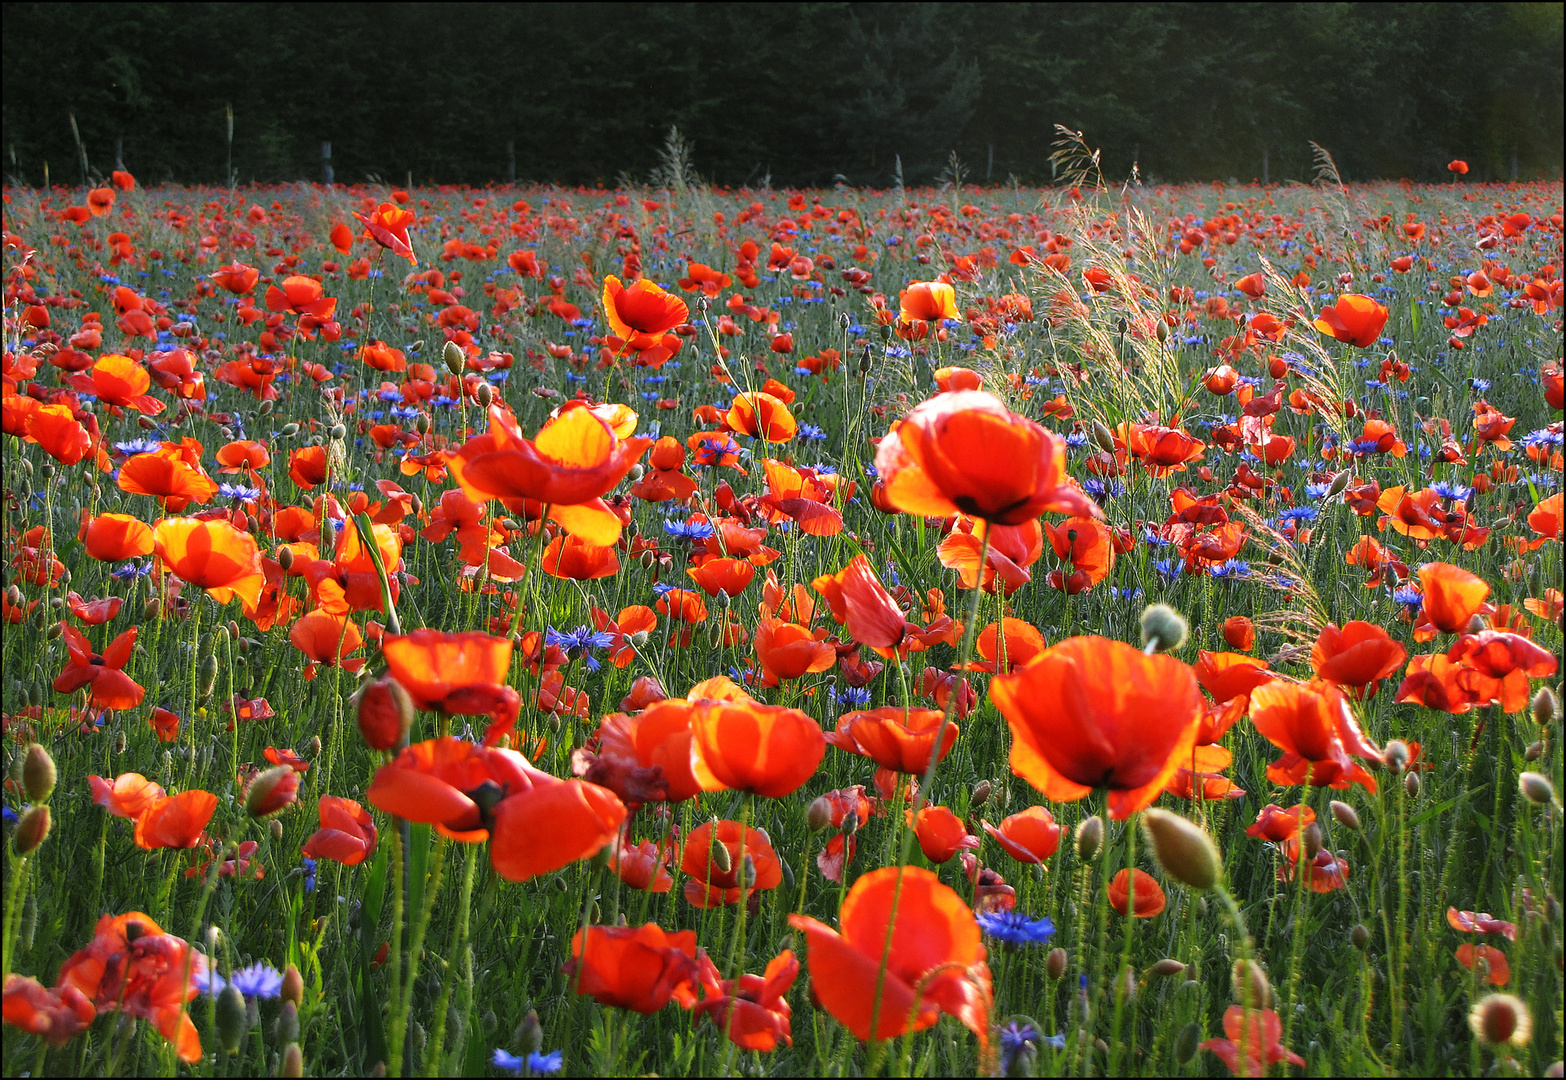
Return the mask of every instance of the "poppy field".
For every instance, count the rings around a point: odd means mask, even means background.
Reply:
[[[1109,187],[1085,169],[1058,187],[775,190],[316,186],[146,188],[119,171],[98,188],[4,191],[4,1069],[7,1075],[1560,1075],[1562,1028],[1562,184],[1468,184],[1339,184],[1328,160],[1316,185]]]

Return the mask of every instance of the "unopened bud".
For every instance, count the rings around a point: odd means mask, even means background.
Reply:
[[[1559,706],[1553,691],[1547,687],[1541,687],[1532,699],[1531,706],[1531,715],[1534,722],[1541,726],[1549,725],[1559,711]]]
[[[1408,745],[1400,739],[1392,739],[1383,747],[1382,760],[1386,767],[1395,771],[1401,771],[1409,759],[1410,753]]]
[[[283,1053],[279,1069],[279,1075],[284,1078],[298,1078],[304,1075],[304,1062],[301,1046],[296,1042],[292,1042],[287,1045]],[[384,1068],[384,1064],[378,1062],[377,1065]]]
[[[1232,986],[1235,999],[1241,1004],[1250,1008],[1269,1008],[1271,1000],[1271,989],[1270,984],[1262,968],[1254,961],[1236,961],[1232,970]]]
[[[1177,649],[1184,644],[1189,633],[1189,625],[1184,616],[1168,605],[1154,604],[1144,609],[1140,619],[1144,654],[1168,652]]]
[[[237,986],[229,984],[218,996],[215,1008],[219,1042],[228,1054],[237,1053],[247,1029],[246,1005],[244,996]]]
[[[974,786],[970,798],[969,808],[977,808],[984,805],[990,798],[992,787],[989,780],[981,780]]]
[[[1555,793],[1551,781],[1545,776],[1536,772],[1529,771],[1520,773],[1518,780],[1519,789],[1523,796],[1531,802],[1537,805],[1547,805],[1555,799]]]
[[[1525,760],[1531,761],[1536,761],[1542,756],[1544,749],[1544,744],[1542,740],[1537,740],[1527,745],[1525,749]]]
[[[1323,499],[1330,499],[1339,495],[1345,490],[1351,478],[1352,470],[1343,470],[1334,476]]]
[[[262,818],[281,812],[295,801],[298,791],[298,774],[290,765],[280,765],[264,771],[252,781],[246,794],[244,806],[247,814],[253,817]]]
[[[1077,826],[1075,841],[1077,858],[1083,862],[1090,862],[1095,859],[1101,847],[1104,834],[1103,819],[1095,815],[1083,821]]]
[[[749,852],[744,857],[741,875],[741,887],[748,890],[754,887],[758,879],[757,869],[754,858]]]
[[[1335,820],[1342,826],[1351,830],[1357,831],[1361,830],[1361,821],[1353,807],[1346,803],[1334,799],[1330,804],[1330,809]]]
[[[1214,887],[1221,873],[1221,864],[1217,850],[1206,831],[1184,818],[1164,810],[1151,807],[1142,814],[1142,827],[1153,849],[1155,857],[1168,875],[1198,891],[1208,891]]]
[[[1106,453],[1113,454],[1116,449],[1113,433],[1103,422],[1095,419],[1091,424],[1091,437],[1095,444]]]
[[[1356,949],[1363,951],[1368,947],[1370,936],[1368,929],[1362,924],[1357,924],[1350,930],[1350,936],[1351,942]]]
[[[462,372],[465,362],[465,357],[462,349],[453,342],[448,341],[444,346],[442,354],[443,364],[451,375],[458,375]]]
[[[540,1051],[543,1043],[543,1031],[539,1016],[536,1011],[530,1009],[518,1026],[513,1036],[515,1044],[520,1048],[536,1053]]]
[[[1323,847],[1323,839],[1320,827],[1317,822],[1311,821],[1301,832],[1304,858],[1307,863],[1313,862]]]
[[[1504,994],[1490,994],[1476,1003],[1470,1013],[1469,1024],[1476,1037],[1492,1045],[1507,1043],[1518,1046],[1526,1045],[1532,1035],[1532,1019],[1526,1004],[1515,996]]]
[[[807,824],[811,831],[819,832],[829,827],[832,809],[830,801],[824,795],[814,800],[807,809]]]
[[[1176,1040],[1175,1055],[1177,1062],[1182,1065],[1188,1063],[1194,1056],[1197,1051],[1201,1033],[1199,1026],[1193,1022],[1184,1026]]]
[[[271,840],[275,843],[281,843],[284,837],[284,827],[280,820],[274,819],[268,823],[268,829]]]
[[[1185,971],[1186,965],[1169,957],[1158,961],[1148,969],[1148,974],[1153,977],[1164,978],[1178,976]]]
[[[34,892],[29,892],[24,900],[19,930],[19,945],[21,952],[25,954],[31,950],[36,930],[38,913],[36,896]]]
[[[1051,950],[1046,959],[1046,974],[1050,980],[1059,980],[1065,975],[1068,959],[1068,955],[1064,948],[1057,948]]]
[[[297,1039],[299,1031],[298,1012],[297,1006],[291,1001],[285,1001],[281,1007],[277,1022],[277,1034],[279,1041],[292,1042]]]
[[[479,384],[475,392],[475,398],[480,407],[487,409],[493,401],[494,397],[494,390],[492,385],[486,382]]]
[[[320,530],[319,550],[324,557],[329,557],[336,547],[337,529],[335,521],[329,517],[324,517],[321,523]]]
[[[50,808],[44,804],[37,804],[27,809],[21,816],[14,833],[13,842],[16,852],[21,855],[27,855],[41,845],[48,836],[51,826]]]
[[[57,779],[57,773],[55,765],[47,750],[41,744],[33,743],[26,750],[22,769],[23,789],[28,799],[33,802],[43,802],[47,800],[54,789]]]
[[[295,422],[290,422],[283,427],[279,432],[280,437],[285,438],[291,438],[297,435],[300,430],[299,424]]]
[[[430,417],[426,414],[421,413],[416,418],[414,424],[415,431],[421,436],[428,433],[431,425]]]
[[[1421,788],[1421,781],[1417,772],[1409,772],[1404,777],[1404,785],[1405,791],[1408,797],[1413,798],[1419,795]]]
[[[374,750],[388,750],[400,745],[407,738],[415,712],[414,702],[406,689],[393,676],[388,675],[366,684],[357,692],[355,704],[359,729],[367,745]]]
[[[198,669],[198,678],[197,682],[198,696],[202,698],[209,698],[213,693],[218,673],[218,662],[216,657],[211,654],[202,659]]]
[[[714,830],[714,837],[710,847],[712,864],[721,873],[727,874],[733,871],[733,858],[726,845],[716,839],[716,830]]]

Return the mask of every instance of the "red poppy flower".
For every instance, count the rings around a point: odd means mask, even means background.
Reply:
[[[348,659],[347,655],[361,648],[364,638],[358,627],[345,613],[333,614],[317,608],[300,617],[290,630],[289,641],[309,659],[304,676],[306,680],[314,678],[316,665],[339,666],[351,672],[357,672],[365,662],[364,657]]]
[[[827,601],[834,618],[847,626],[849,636],[864,645],[881,649],[894,649],[902,642],[907,623],[899,606],[877,577],[866,555],[857,555],[841,572],[816,578],[811,584]]]
[[[167,795],[163,787],[138,773],[125,773],[117,777],[112,783],[96,775],[89,775],[88,780],[94,803],[105,808],[111,815],[131,820],[137,820],[144,811]]]
[[[179,733],[180,719],[178,715],[170,710],[159,707],[151,710],[149,717],[149,722],[159,742],[173,742],[178,740]]]
[[[1504,951],[1492,946],[1466,943],[1457,947],[1456,960],[1466,969],[1473,970],[1477,964],[1483,963],[1487,973],[1486,978],[1491,985],[1504,986],[1509,983],[1510,974],[1509,963]]]
[[[326,448],[322,446],[308,446],[291,451],[289,458],[289,477],[300,488],[309,490],[325,482],[327,478],[328,464]]]
[[[1234,616],[1224,620],[1223,633],[1226,643],[1232,648],[1248,653],[1255,645],[1255,628],[1252,620],[1245,616]]]
[[[600,722],[597,753],[582,749],[573,754],[573,771],[591,782],[607,787],[632,807],[651,801],[680,802],[698,795],[702,788],[692,768],[690,719],[693,705],[687,699],[666,699],[652,704],[636,715],[610,714]]]
[[[603,1005],[648,1014],[661,1010],[672,998],[686,1008],[696,1003],[701,971],[696,960],[696,931],[668,932],[649,922],[640,927],[618,926],[589,926],[572,936],[569,959],[561,970],[574,980],[577,993],[592,997]]]
[[[932,1027],[943,1011],[955,1017],[976,1034],[982,1045],[988,1045],[988,1023],[992,997],[990,974],[975,917],[955,891],[940,883],[934,873],[917,867],[886,867],[863,875],[854,883],[843,903],[836,930],[810,917],[790,914],[788,924],[806,935],[812,988],[822,1007],[862,1040],[887,1038]]]
[[[745,896],[760,890],[776,888],[783,881],[781,864],[765,833],[757,829],[745,827],[738,822],[724,820],[702,824],[688,835],[683,848],[680,869],[693,879],[686,883],[684,894],[688,902],[699,909],[736,904],[742,900],[741,880],[749,876],[744,870],[744,862],[749,861],[755,875]],[[714,843],[725,850],[725,857],[714,856]]]
[[[161,450],[133,455],[120,469],[117,484],[126,493],[148,495],[156,498],[165,509],[174,513],[183,512],[192,502],[207,503],[218,493],[218,485],[202,469],[199,462],[199,448],[188,445],[195,440],[187,440],[181,444],[166,443]]]
[[[463,491],[475,502],[498,498],[510,509],[520,509],[526,499],[547,504],[549,517],[583,541],[601,546],[613,545],[619,538],[622,520],[600,498],[618,484],[653,440],[641,438],[621,439],[607,420],[585,406],[566,409],[543,426],[535,440],[524,439],[510,413],[497,406],[491,408],[489,433],[471,438],[447,463]]]
[[[1061,829],[1047,809],[1036,806],[1004,818],[998,828],[984,821],[983,827],[1009,855],[1021,862],[1043,864],[1059,847]]]
[[[746,701],[711,701],[698,704],[691,712],[692,772],[704,791],[734,789],[776,799],[791,793],[813,776],[825,753],[826,742],[818,722],[798,709]]]
[[[1324,308],[1312,325],[1320,332],[1343,342],[1363,349],[1375,344],[1388,318],[1388,309],[1369,297],[1353,293],[1342,295],[1332,307]]]
[[[963,820],[945,806],[924,806],[914,815],[912,809],[904,812],[911,818],[922,853],[932,862],[941,863],[948,861],[961,850],[977,848],[980,842],[979,838],[969,834]]]
[[[1346,888],[1350,869],[1348,862],[1327,848],[1321,848],[1306,864],[1308,887],[1314,892],[1323,894]],[[1297,872],[1300,852],[1297,840],[1284,845],[1282,861],[1277,871],[1277,880],[1292,883]]]
[[[1496,919],[1488,913],[1477,913],[1470,911],[1460,911],[1454,907],[1448,907],[1447,919],[1452,928],[1460,932],[1477,933],[1497,933],[1503,935],[1508,941],[1514,941],[1516,937],[1517,927],[1512,923]]]
[[[611,332],[605,343],[618,355],[628,352],[636,353],[638,362],[645,366],[659,367],[679,347],[679,339],[668,333],[688,320],[689,310],[685,302],[667,292],[648,279],[637,279],[628,288],[614,275],[605,278],[602,300]]]
[[[1446,659],[1461,666],[1479,678],[1459,676],[1459,682],[1474,694],[1481,705],[1497,699],[1508,714],[1521,711],[1530,702],[1530,679],[1547,678],[1558,671],[1558,661],[1554,654],[1521,635],[1494,629],[1461,636],[1447,652]]]
[[[798,974],[799,964],[791,950],[785,950],[769,962],[762,976],[743,974],[738,981],[721,979],[716,967],[703,951],[699,958],[704,999],[692,1006],[692,1013],[705,1015],[736,1045],[745,1050],[772,1051],[780,1040],[791,1047],[791,1008],[785,996]]]
[[[149,804],[136,819],[134,839],[137,846],[146,849],[174,848],[183,849],[197,846],[218,804],[217,795],[201,790],[192,790],[175,795],[158,798]]]
[[[1315,810],[1301,804],[1288,809],[1269,803],[1259,813],[1254,823],[1245,830],[1246,835],[1279,844],[1283,844],[1299,835],[1302,830],[1316,820]]]
[[[164,403],[146,394],[151,385],[151,374],[131,357],[115,354],[105,354],[93,363],[90,374],[79,374],[71,377],[70,384],[78,390],[96,397],[106,405],[130,409],[149,415],[161,413],[165,407]]]
[[[73,986],[45,989],[36,979],[10,974],[5,977],[3,996],[3,1021],[31,1034],[42,1037],[49,1046],[60,1047],[88,1027],[97,1014],[97,1009],[89,999]]]
[[[508,794],[530,790],[537,783],[559,782],[555,778],[534,768],[518,752],[477,745],[448,737],[411,744],[397,758],[378,769],[367,793],[368,801],[382,811],[414,821],[432,824],[440,834],[469,843],[483,842],[489,836],[494,806]]]
[[[113,597],[85,600],[74,590],[66,595],[66,605],[74,617],[87,626],[99,626],[113,620],[119,613],[123,604],[123,597]]]
[[[916,407],[880,441],[875,463],[891,505],[908,513],[942,517],[959,512],[997,524],[1018,525],[1049,511],[1086,516],[1099,516],[1097,505],[1066,479],[1064,440],[1031,421],[1008,410],[999,400],[981,390],[940,394]]]
[[[1319,634],[1311,655],[1312,666],[1319,678],[1344,687],[1354,687],[1361,695],[1368,685],[1374,693],[1375,684],[1397,671],[1407,659],[1408,652],[1406,647],[1390,638],[1384,629],[1367,622],[1351,620],[1340,629],[1334,624],[1327,624]]]
[[[1490,593],[1490,586],[1475,575],[1458,567],[1443,563],[1428,563],[1418,568],[1418,575],[1423,590],[1422,613],[1425,619],[1437,629],[1444,632],[1457,632],[1465,629],[1473,615],[1477,613]]]
[[[1211,1051],[1221,1059],[1235,1076],[1261,1076],[1267,1065],[1285,1061],[1303,1068],[1307,1065],[1304,1059],[1280,1045],[1283,1027],[1279,1016],[1271,1009],[1246,1011],[1242,1005],[1232,1005],[1224,1012],[1223,1025],[1227,1038],[1211,1039],[1200,1044],[1199,1049]],[[1246,1059],[1243,1066],[1239,1058],[1243,1047]]]
[[[622,841],[612,847],[608,865],[628,887],[659,894],[666,893],[672,890],[673,879],[669,872],[671,850],[665,849],[660,852],[659,845],[651,841],[643,841],[633,847]]]
[[[407,228],[417,220],[415,214],[392,203],[381,203],[370,216],[366,217],[355,212],[353,216],[364,225],[372,238],[380,246],[408,259],[412,264],[417,265],[417,260],[412,250]]]
[[[799,425],[786,404],[772,393],[756,392],[736,394],[723,420],[733,432],[762,439],[768,443],[782,443],[793,440]]]
[[[416,708],[465,715],[491,715],[491,722],[485,734],[485,745],[492,745],[511,729],[520,710],[520,700],[515,690],[504,684],[509,674],[513,648],[511,640],[474,631],[453,634],[422,628],[407,635],[389,635],[382,640],[382,650],[391,675],[410,693]]]
[[[842,750],[870,758],[881,768],[921,777],[926,772],[945,718],[941,709],[906,709],[895,706],[885,706],[877,709],[845,713],[840,717],[835,730],[825,736],[827,742]],[[955,744],[959,731],[957,723],[947,723],[941,737],[938,760],[943,760]]]
[[[218,604],[227,604],[236,594],[248,608],[258,604],[265,577],[255,539],[227,522],[184,518],[168,518],[158,522],[154,530],[154,550],[165,568],[186,582],[205,589]]]
[[[753,647],[766,675],[768,686],[799,678],[806,674],[829,670],[837,661],[837,651],[825,641],[826,629],[818,629],[814,634],[804,626],[763,617],[758,623],[753,640]]]
[[[583,581],[613,576],[620,572],[620,562],[614,545],[600,546],[585,542],[576,536],[566,533],[557,537],[549,543],[543,554],[542,567],[545,573],[559,578]]]
[[[84,686],[91,687],[90,704],[96,708],[112,710],[135,708],[141,701],[146,690],[123,672],[124,665],[130,660],[139,629],[133,627],[119,634],[101,654],[94,653],[89,640],[78,630],[62,621],[61,626],[69,653],[66,666],[53,682],[55,692],[69,694]]]
[[[509,793],[494,808],[490,855],[496,874],[509,881],[518,882],[561,869],[580,859],[592,857],[615,840],[628,814],[625,805],[608,789],[577,779],[560,780],[540,773],[531,788]]]
[[[1097,787],[1108,787],[1111,816],[1118,820],[1151,804],[1190,754],[1202,717],[1202,699],[1190,667],[1165,655],[1148,656],[1127,644],[1098,637],[1077,637],[1050,648],[1025,667],[993,679],[989,693],[1011,729],[1014,739],[1010,755],[1011,768],[1052,801],[1076,801]]]
[[[212,274],[211,278],[215,284],[231,293],[242,295],[250,293],[258,282],[260,273],[258,269],[237,262],[221,268]]]
[[[36,442],[52,457],[64,465],[76,465],[92,452],[95,441],[92,433],[81,423],[75,419],[71,407],[65,404],[43,405],[34,402],[22,422],[26,438]],[[6,395],[7,417],[12,417],[11,402],[34,401],[17,395]]]
[[[337,302],[336,298],[324,297],[321,283],[309,277],[295,275],[284,278],[281,289],[275,285],[269,286],[265,296],[265,306],[271,312],[292,312],[322,320],[330,320],[335,313]]]
[[[955,321],[961,317],[957,308],[954,287],[947,282],[934,281],[930,282],[914,282],[900,292],[899,300],[900,304],[899,319],[904,322],[937,322],[950,319]]]
[[[200,992],[194,977],[205,972],[205,960],[184,940],[164,932],[158,924],[142,912],[134,911],[118,916],[104,915],[98,922],[92,942],[62,963],[55,990],[75,990],[102,1011],[119,1011],[127,1015],[152,1021],[162,1035],[172,1043],[180,1060],[190,1064],[201,1060],[200,1038],[186,1006]]]
[[[1362,732],[1339,688],[1315,679],[1309,684],[1275,681],[1256,688],[1251,694],[1251,720],[1259,732],[1286,753],[1268,767],[1267,776],[1275,783],[1286,786],[1308,782],[1317,787],[1347,788],[1351,782],[1363,784],[1371,793],[1377,790],[1375,780],[1353,758],[1378,762],[1381,752]]]
[[[1129,914],[1137,918],[1151,918],[1163,912],[1166,906],[1166,895],[1156,880],[1149,874],[1139,869],[1121,869],[1111,880],[1107,893],[1110,905],[1116,913],[1125,916]],[[1134,899],[1131,891],[1134,881]]]

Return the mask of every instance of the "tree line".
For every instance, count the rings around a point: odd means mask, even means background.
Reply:
[[[78,182],[87,169],[102,175],[121,163],[146,183],[320,180],[328,163],[337,182],[440,183],[643,181],[665,158],[665,133],[678,126],[696,175],[726,185],[924,184],[962,172],[969,183],[1049,183],[1055,124],[1083,131],[1111,181],[1137,170],[1146,181],[1311,179],[1313,140],[1332,152],[1344,179],[1444,179],[1451,158],[1468,160],[1471,179],[1560,177],[1563,151],[1562,3],[690,4],[97,4],[5,3],[3,140],[10,183]]]

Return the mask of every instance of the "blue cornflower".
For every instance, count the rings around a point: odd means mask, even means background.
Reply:
[[[116,452],[128,456],[144,453],[154,452],[160,449],[162,444],[159,440],[143,438],[117,442],[113,445]]]
[[[1306,498],[1312,500],[1319,500],[1325,497],[1330,489],[1330,483],[1322,483],[1308,482],[1305,486],[1304,491]]]
[[[1422,607],[1423,598],[1420,590],[1413,587],[1403,587],[1394,591],[1392,597],[1394,602],[1404,605],[1411,617],[1416,615]]]
[[[808,424],[799,424],[797,432],[797,436],[802,439],[809,440],[823,440],[827,438],[826,432],[820,427]]]
[[[1442,497],[1457,502],[1466,502],[1473,493],[1473,488],[1445,481],[1438,481],[1431,485],[1433,490]]]
[[[4,806],[0,811],[0,817],[2,817],[5,824],[9,825],[14,824],[19,820],[19,816],[13,809],[8,806]]]
[[[264,962],[258,962],[232,972],[228,983],[238,988],[247,998],[264,999],[274,999],[280,996],[283,978],[283,974]]]
[[[1235,559],[1230,559],[1211,568],[1210,575],[1221,580],[1231,578],[1239,579],[1249,576],[1250,570],[1248,563]]]
[[[1476,393],[1482,394],[1488,391],[1491,386],[1491,381],[1482,378],[1474,377],[1468,380],[1471,389]]]
[[[999,1075],[1005,1076],[1029,1074],[1036,1053],[1035,1044],[1039,1041],[1040,1033],[1032,1024],[1019,1024],[1013,1021],[1000,1029],[999,1035],[1001,1046]]]
[[[1345,448],[1348,453],[1357,456],[1365,456],[1379,451],[1379,441],[1374,439],[1359,439],[1348,443]]]
[[[565,650],[572,659],[585,658],[588,670],[596,672],[600,666],[597,660],[590,655],[590,650],[605,648],[614,643],[614,637],[611,633],[596,631],[587,625],[580,625],[573,630],[564,633],[550,626],[546,631],[546,646],[557,646]]]
[[[1073,449],[1078,449],[1087,444],[1088,438],[1087,434],[1083,432],[1071,432],[1065,436],[1065,442],[1068,448]]]
[[[809,467],[819,476],[838,475],[838,469],[834,464],[826,462],[819,462]]]
[[[1153,567],[1164,578],[1172,580],[1178,577],[1181,572],[1181,562],[1177,559],[1156,560]]]
[[[1301,520],[1308,521],[1313,520],[1317,517],[1319,512],[1317,508],[1308,506],[1291,507],[1281,512],[1278,521],[1283,522]]]
[[[1005,943],[1020,945],[1046,943],[1055,933],[1055,925],[1049,917],[1033,919],[1019,912],[1013,910],[979,914],[975,917],[981,929],[990,936]]]
[[[845,686],[840,689],[834,690],[833,695],[836,701],[846,708],[860,709],[868,705],[871,695],[869,689],[849,686]]]
[[[152,563],[150,559],[147,563],[141,564],[131,561],[117,568],[111,572],[111,577],[121,580],[150,574],[152,569]]]
[[[244,485],[223,483],[219,487],[219,495],[223,498],[239,500],[258,499],[261,493],[259,489]]]
[[[561,1071],[563,1064],[563,1051],[557,1050],[546,1054],[537,1052],[529,1052],[526,1061],[527,1066],[532,1073],[539,1075],[553,1074]]]
[[[694,541],[709,538],[714,534],[714,528],[709,522],[681,522],[665,519],[664,524],[665,531],[676,538]]]
[[[305,891],[310,894],[315,890],[317,878],[317,861],[308,857],[303,857],[302,861],[305,879]]]

